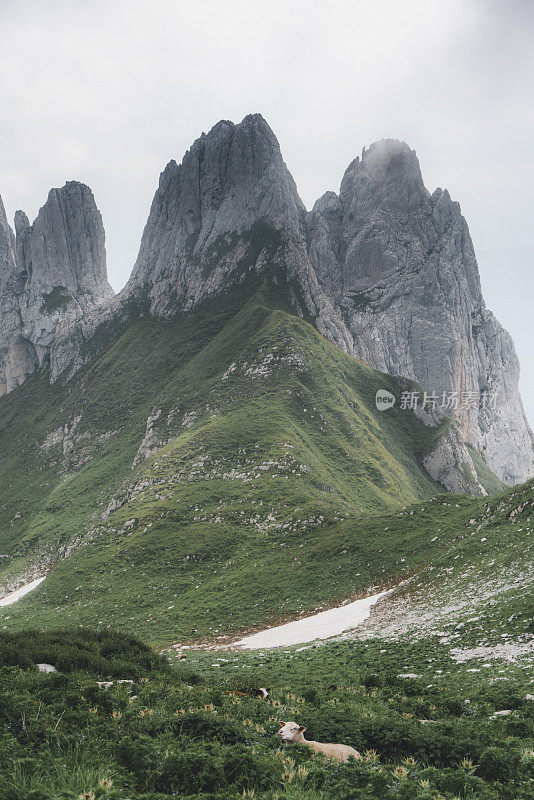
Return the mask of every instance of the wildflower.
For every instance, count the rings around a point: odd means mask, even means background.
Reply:
[[[287,757],[283,760],[287,767],[288,767],[291,769],[293,769],[295,765],[295,761],[291,757]]]
[[[471,759],[465,758],[464,758],[461,763],[461,767],[466,770],[469,770],[473,768],[473,763]]]
[[[253,800],[251,799],[255,797],[255,790],[253,789],[243,789],[242,796],[243,800]]]
[[[282,780],[287,783],[291,783],[295,777],[296,774],[294,770],[290,769],[291,770],[285,770],[282,774]]]
[[[393,776],[400,780],[404,780],[408,775],[409,774],[409,770],[402,766],[398,766],[392,771]]]
[[[139,711],[139,716],[142,717],[152,716],[154,712],[153,713],[153,709],[149,708],[144,708]]]
[[[90,709],[89,707],[89,712],[94,715],[97,715],[98,713],[98,708],[96,707],[91,707]]]
[[[109,791],[112,787],[113,784],[111,779],[108,777],[104,777],[99,780],[99,787],[104,791]]]
[[[427,779],[421,779],[419,782],[420,787],[423,789],[429,789],[430,787],[430,781]]]
[[[94,792],[90,791],[83,791],[79,796],[79,800],[95,800],[95,796]]]
[[[120,720],[122,718],[122,714],[121,712],[117,710],[113,710],[112,713],[112,718],[116,720]]]
[[[403,760],[403,763],[410,767],[413,767],[417,765],[417,762],[411,755]]]
[[[300,765],[297,770],[297,779],[303,782],[305,781],[309,774],[309,770],[304,766]]]
[[[378,755],[375,749],[370,749],[366,750],[362,759],[368,762],[374,762],[378,761]]]
[[[179,716],[180,715],[185,714],[185,709],[181,708],[178,708],[174,713],[175,716]]]

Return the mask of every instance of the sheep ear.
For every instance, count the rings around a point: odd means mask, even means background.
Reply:
[[[302,733],[306,730],[308,729],[304,726],[300,726],[299,729],[301,733],[302,731]]]
[[[282,721],[283,722],[278,722],[278,723],[280,727],[284,727],[286,723]]]

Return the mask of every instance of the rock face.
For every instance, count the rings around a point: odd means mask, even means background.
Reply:
[[[464,439],[482,451],[495,474],[510,485],[534,475],[533,441],[518,390],[519,365],[511,339],[484,305],[470,232],[457,204],[441,188],[430,194],[424,186],[416,154],[405,144],[394,140],[378,141],[348,166],[338,195],[328,191],[307,214],[271,129],[260,115],[250,115],[237,125],[224,120],[195,142],[180,165],[172,160],[162,172],[131,278],[120,296],[100,306],[112,294],[105,276],[104,233],[90,190],[80,184],[68,184],[61,190],[53,190],[33,226],[18,212],[15,241],[1,209],[0,227],[0,393],[18,385],[25,376],[50,359],[52,380],[68,366],[71,375],[84,361],[82,345],[102,322],[138,302],[142,309],[160,317],[186,311],[231,287],[269,276],[292,303],[294,309],[336,345],[382,371],[416,380],[459,425],[459,440],[428,463],[433,472],[445,474]]]
[[[477,264],[466,221],[446,190],[437,189],[431,196],[424,186],[416,154],[405,144],[391,139],[375,143],[349,166],[343,178],[339,196],[329,192],[317,202],[308,219],[309,255],[322,287],[341,314],[354,337],[356,353],[368,364],[387,372],[416,379],[459,421],[463,437],[482,451],[494,472],[504,481],[511,484],[528,479],[534,472],[532,437],[518,391],[519,363],[510,337],[484,305]]]
[[[482,450],[491,468],[503,481],[512,484],[534,475],[533,437],[523,411],[518,388],[519,367],[511,339],[484,305],[476,260],[467,224],[448,192],[437,189],[432,195],[425,189],[416,155],[406,144],[392,140],[378,141],[350,164],[344,176],[339,195],[328,191],[307,214],[280,153],[276,138],[262,117],[254,114],[238,125],[223,121],[194,143],[179,166],[172,160],[162,174],[142,240],[139,256],[122,299],[149,295],[151,313],[166,314],[188,309],[254,272],[285,276],[288,293],[299,313],[310,315],[319,331],[343,349],[382,371],[417,380],[459,424],[462,437]]]
[[[260,275],[268,271],[278,280],[283,281],[291,300],[301,313],[313,316],[319,331],[348,352],[352,352],[352,338],[340,316],[320,286],[307,254],[306,243],[306,212],[291,176],[283,160],[276,137],[261,115],[250,115],[237,125],[227,121],[219,122],[207,135],[203,134],[186,154],[181,164],[171,161],[162,174],[143,235],[139,254],[130,279],[122,294],[123,301],[137,297],[145,301],[148,295],[151,313],[164,315],[190,309],[200,302],[255,274]]]
[[[35,369],[48,364],[58,325],[74,321],[112,296],[113,292],[107,280],[105,253],[105,238],[101,217],[89,188],[81,183],[70,182],[60,189],[52,189],[34,224],[30,226],[27,216],[19,210],[15,217],[16,239],[7,222],[4,207],[0,204],[0,395],[21,384]]]

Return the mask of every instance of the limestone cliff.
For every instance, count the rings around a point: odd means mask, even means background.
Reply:
[[[438,189],[431,195],[425,188],[416,155],[406,144],[391,139],[375,143],[349,166],[343,178],[339,196],[329,193],[318,201],[308,218],[309,254],[320,283],[353,334],[356,353],[369,364],[387,372],[416,379],[459,421],[463,437],[483,452],[494,473],[510,484],[526,480],[534,471],[532,436],[523,410],[518,388],[519,366],[511,338],[485,306],[472,242],[458,203],[452,201],[448,192]]]
[[[307,213],[272,132],[261,115],[249,115],[239,125],[224,120],[195,142],[179,164],[172,160],[161,175],[131,278],[119,296],[106,303],[111,294],[105,275],[103,228],[89,188],[71,183],[53,191],[32,227],[20,212],[16,219],[16,242],[2,213],[0,217],[0,391],[7,391],[50,358],[53,380],[68,366],[72,375],[92,352],[83,346],[101,322],[127,316],[125,309],[137,308],[159,317],[185,312],[236,285],[251,285],[266,278],[276,283],[294,309],[336,345],[382,371],[416,380],[458,424],[455,449],[466,439],[483,452],[492,471],[510,485],[534,475],[533,441],[518,390],[519,366],[512,341],[485,306],[472,242],[459,206],[441,188],[431,194],[424,185],[416,154],[404,143],[386,139],[372,145],[348,166],[338,195],[329,191]],[[439,458],[429,462],[436,471]]]
[[[90,189],[79,182],[69,182],[62,189],[52,189],[32,226],[24,212],[18,211],[15,217],[16,239],[8,224],[3,205],[0,206],[0,394],[10,391],[24,381],[35,369],[48,364],[58,325],[72,322],[114,295],[107,280],[104,231],[101,217]]]

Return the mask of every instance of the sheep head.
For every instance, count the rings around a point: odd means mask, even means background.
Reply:
[[[287,722],[279,722],[280,727],[277,733],[284,741],[299,742],[304,740],[303,734],[306,728],[293,721]]]

